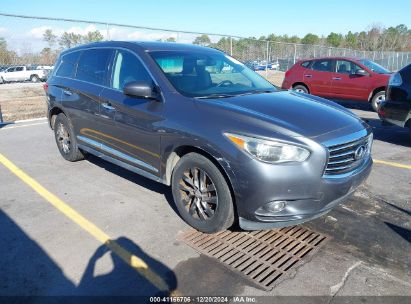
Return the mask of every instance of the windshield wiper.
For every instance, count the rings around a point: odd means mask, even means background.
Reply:
[[[260,90],[256,89],[258,90],[253,90],[249,91],[239,94],[237,94],[237,96],[248,95],[257,94],[268,93],[272,93],[277,91],[269,90]]]
[[[201,99],[206,99],[223,98],[227,98],[236,96],[237,95],[227,94],[209,94],[211,95],[199,96],[194,98]]]

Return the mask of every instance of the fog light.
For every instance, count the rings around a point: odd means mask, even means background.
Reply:
[[[264,208],[265,209],[269,212],[273,213],[277,213],[281,211],[285,208],[286,204],[286,202],[284,201],[274,201],[265,205]]]

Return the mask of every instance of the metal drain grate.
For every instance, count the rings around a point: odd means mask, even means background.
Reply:
[[[235,270],[265,289],[269,290],[294,266],[298,263],[302,263],[301,259],[309,254],[313,254],[324,243],[327,238],[325,235],[318,233],[301,226],[294,226],[280,229],[248,232],[235,232],[225,231],[214,234],[206,234],[192,229],[186,232],[182,236],[182,240],[194,249],[206,255],[217,259],[231,269]]]

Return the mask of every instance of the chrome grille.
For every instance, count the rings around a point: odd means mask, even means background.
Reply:
[[[371,148],[370,146],[372,143],[372,135],[358,139],[354,141],[339,144],[328,147],[329,157],[327,165],[325,171],[325,175],[333,175],[347,173],[356,169],[363,163],[365,159],[369,157],[369,153]],[[358,157],[358,150],[362,146],[366,147],[365,148],[364,156]]]

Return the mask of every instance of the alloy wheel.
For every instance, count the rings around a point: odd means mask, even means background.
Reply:
[[[70,135],[65,127],[63,123],[59,123],[56,133],[57,135],[57,140],[61,150],[66,154],[68,154],[70,151],[70,146],[71,142],[70,139]]]
[[[187,212],[194,218],[203,221],[211,220],[215,214],[218,204],[218,197],[216,188],[214,183],[204,170],[194,167],[196,168],[190,168],[184,171],[179,183],[179,187],[181,198]]]

